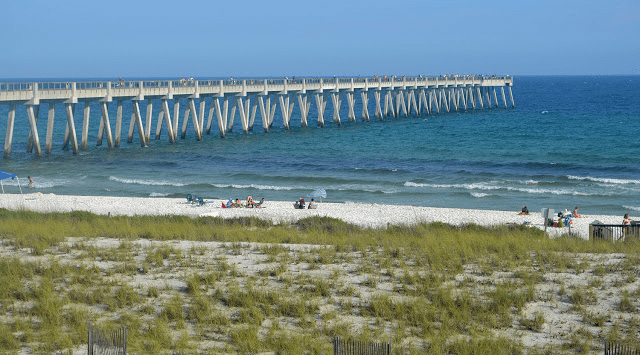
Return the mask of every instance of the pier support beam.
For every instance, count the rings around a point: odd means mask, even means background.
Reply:
[[[162,125],[164,117],[164,112],[162,108],[161,107],[159,114],[158,113],[158,118],[156,126],[155,139],[159,141],[160,137],[162,129]]]
[[[107,102],[101,102],[101,121],[99,129],[97,146],[102,145],[102,141],[104,133],[106,133],[108,146],[109,148],[113,148],[114,144],[111,130],[108,112],[108,106]]]
[[[147,99],[146,111],[145,132],[145,141],[150,141],[150,137],[152,121],[153,101],[152,99]]]
[[[384,115],[384,117],[388,117],[390,116],[394,118],[396,117],[394,110],[392,95],[390,90],[386,90],[385,93]]]
[[[464,87],[461,87],[459,90],[459,95],[462,101],[462,106],[465,111],[468,109],[467,102],[467,98],[466,94],[467,92]]]
[[[356,122],[355,115],[355,108],[354,110],[355,105],[355,101],[354,92],[352,91],[347,91],[346,94],[348,106],[348,120],[352,122]]]
[[[167,100],[163,99],[161,103],[162,108],[161,106],[162,113],[164,113],[164,119],[167,130],[167,133],[170,143],[175,143],[175,134],[170,115],[170,113]]]
[[[71,140],[73,154],[78,154],[78,145],[76,132],[75,127],[74,118],[75,104],[71,103],[66,103],[65,106],[67,118],[67,122],[64,142],[62,147],[65,148],[69,145],[69,140]]]
[[[87,143],[89,130],[90,108],[90,101],[85,101],[84,103],[84,107],[83,114],[84,112],[83,121],[82,133],[81,144],[81,149],[86,151],[87,147]]]
[[[209,136],[216,108],[214,101],[217,101],[217,98],[213,97],[212,96],[209,111],[205,133]]]
[[[237,106],[237,96],[234,96],[233,100],[231,105],[230,118],[227,125],[227,132],[232,132],[235,119],[235,117]]]
[[[364,90],[366,91],[361,91],[362,109],[362,121],[370,121],[369,113],[368,108],[369,97],[368,96],[368,91]]]
[[[49,103],[48,112],[47,131],[46,135],[45,148],[45,153],[47,154],[51,154],[54,122],[55,110],[55,104],[53,103]]]
[[[501,86],[500,88],[501,90],[502,98],[505,110],[507,107],[506,97],[505,94],[504,87]]]
[[[473,88],[471,85],[468,89],[468,102],[469,100],[474,110],[476,109],[476,103],[474,97]]]
[[[139,134],[140,143],[141,147],[145,147],[146,145],[145,133],[141,118],[141,116],[139,108],[139,102],[137,101],[133,101],[133,119],[131,120],[135,121],[135,124]]]
[[[280,106],[283,119],[283,125],[286,130],[290,130],[290,125],[291,113],[293,109],[293,102],[290,102],[290,98],[289,94],[279,94],[278,96],[279,98]]]
[[[178,137],[178,135],[177,137],[179,127],[180,105],[180,99],[175,97],[174,102],[174,108],[173,123],[172,125],[173,129],[174,141],[177,141]]]
[[[397,91],[396,104],[396,110],[398,113],[398,117],[400,114],[400,109],[402,109],[402,113],[404,117],[408,117],[408,113],[407,106],[405,101],[405,97],[406,91],[403,89]]]
[[[415,90],[414,91],[413,89],[408,91],[408,110],[410,114],[412,108],[415,116],[420,116],[420,111],[419,111],[416,99]]]
[[[476,95],[480,108],[484,109],[484,104],[482,95],[481,88],[482,87],[478,86],[476,88]]]
[[[15,117],[15,103],[11,103],[9,109],[8,115],[7,128],[4,145],[4,157],[10,157],[11,149],[13,133]]]
[[[484,87],[483,90],[484,90],[484,94],[487,108],[490,109],[492,108],[491,100],[489,92],[489,87]]]
[[[511,86],[508,86],[508,89],[511,103],[512,107],[512,108],[516,108],[515,107],[512,91]]]
[[[29,134],[27,146],[27,152],[30,153],[33,151],[33,139],[32,135],[33,133],[30,129]],[[37,125],[39,114],[39,105],[33,105],[34,113],[34,115],[36,123]]]
[[[200,127],[199,120],[195,106],[195,103],[193,98],[189,98],[188,100],[189,106],[189,111],[191,111],[192,124],[193,124],[196,138],[197,142],[202,140],[202,130]],[[185,123],[188,119],[187,115],[185,116]],[[183,137],[182,137],[184,140],[184,135],[185,133],[183,128]]]
[[[307,127],[308,125],[308,115],[310,107],[310,103],[308,99],[308,95],[307,94],[299,93],[298,95],[297,93],[298,99],[298,103],[300,108],[301,114],[301,126],[303,127]]]
[[[252,103],[251,106],[250,114],[249,127],[248,126],[249,131],[253,131],[253,130],[258,103],[258,95],[255,95]]]
[[[226,137],[226,131],[228,116],[227,118],[228,113],[228,109],[229,103],[228,104],[229,97],[224,95],[223,100],[223,107],[221,111],[220,108],[218,99],[215,99],[214,103],[216,106],[216,110],[220,135],[222,137]]]
[[[379,90],[375,90],[374,93],[375,105],[374,118],[381,120],[383,119],[383,115],[381,105],[381,91]]]
[[[326,126],[325,125],[324,120],[324,115],[326,107],[326,103],[327,103],[324,91],[315,94],[317,110],[318,114],[317,126],[322,127]]]
[[[114,145],[117,149],[118,148],[120,147],[122,122],[123,104],[122,100],[118,100],[117,103],[117,112],[116,121],[115,138]]]
[[[243,102],[243,98],[244,97],[241,96],[237,97],[237,105],[240,116],[241,124],[243,132],[246,134],[248,133],[249,119],[250,99],[248,95],[246,98],[246,106]]]
[[[267,97],[267,103],[265,108],[264,96],[260,95],[257,99],[257,100],[259,104],[264,132],[267,133],[269,130],[269,124],[270,108],[269,103],[270,105],[270,99],[268,95],[266,95]]]
[[[205,97],[200,97],[199,100],[199,105],[200,107],[198,113],[198,123],[200,140],[202,140],[202,138],[204,131],[204,117],[205,113],[206,103]]]
[[[450,112],[450,107],[449,102],[447,98],[447,93],[445,88],[442,88],[439,90],[440,98],[439,97],[440,104],[446,112]]]
[[[133,142],[133,135],[135,131],[135,127],[136,121],[135,123],[136,118],[135,114],[135,110],[133,107],[130,119],[130,123],[127,138],[127,143],[129,144]],[[142,134],[144,138],[144,129],[142,133]],[[134,105],[132,101],[132,105],[135,106],[135,103]]]
[[[32,134],[33,147],[35,147],[37,157],[41,155],[41,150],[38,133],[37,130],[37,124],[36,117],[34,113],[34,109],[33,105],[27,105],[26,109],[27,109],[28,118]]]
[[[333,106],[333,121],[341,125],[340,114],[340,110],[342,99],[341,94],[338,90],[338,92],[332,92],[331,95]]]

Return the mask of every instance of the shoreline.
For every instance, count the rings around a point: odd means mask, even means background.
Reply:
[[[0,208],[11,210],[27,210],[37,212],[62,212],[85,211],[100,215],[181,215],[195,217],[219,217],[224,218],[255,217],[277,223],[285,222],[293,223],[300,219],[315,216],[335,218],[365,228],[384,228],[389,225],[412,225],[423,223],[440,222],[457,226],[471,223],[483,226],[490,226],[510,224],[526,224],[544,230],[543,219],[538,211],[524,216],[515,211],[480,210],[468,209],[356,203],[342,203],[320,202],[317,209],[298,210],[293,208],[293,201],[266,201],[263,208],[220,208],[227,200],[215,199],[207,200],[203,206],[198,206],[187,203],[186,198],[85,196],[32,193],[30,194],[3,194],[0,198]],[[589,224],[596,220],[608,224],[618,224],[622,222],[622,216],[602,215],[584,215],[574,220],[571,231],[583,239],[588,240]],[[547,227],[547,231],[552,238],[569,232],[569,227],[561,228]]]

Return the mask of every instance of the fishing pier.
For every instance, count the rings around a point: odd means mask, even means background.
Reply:
[[[215,118],[221,138],[232,130],[237,112],[244,133],[251,131],[259,108],[263,129],[267,132],[272,125],[279,105],[283,128],[289,129],[293,116],[294,105],[297,99],[301,126],[308,126],[316,117],[318,127],[324,127],[327,102],[330,97],[333,109],[331,116],[333,122],[341,124],[341,103],[345,97],[348,109],[346,119],[356,121],[356,98],[360,96],[361,121],[370,121],[370,92],[374,99],[373,118],[381,120],[385,118],[446,112],[496,108],[500,106],[496,90],[500,88],[502,107],[515,106],[512,92],[513,78],[509,76],[468,76],[404,77],[256,79],[200,80],[91,81],[87,82],[40,82],[0,83],[0,104],[9,105],[4,151],[4,157],[10,156],[18,106],[25,107],[29,129],[27,152],[42,155],[38,124],[41,104],[48,104],[45,154],[51,154],[56,106],[64,107],[66,120],[63,149],[71,148],[74,154],[87,149],[92,103],[100,106],[100,122],[97,135],[97,145],[101,146],[105,137],[109,148],[119,148],[122,133],[123,103],[130,100],[132,106],[127,139],[130,144],[137,129],[141,146],[146,146],[151,138],[154,100],[161,100],[156,122],[155,139],[160,139],[164,128],[169,142],[176,142],[179,129],[184,140],[190,121],[197,141],[202,140],[205,133],[209,135]],[[81,136],[80,145],[76,133],[76,106],[83,102]],[[117,106],[114,133],[108,107],[113,100]],[[310,117],[311,104],[314,100],[316,116]],[[143,117],[140,106],[146,104]],[[169,111],[172,103],[174,112]],[[508,90],[508,100],[504,89]]]

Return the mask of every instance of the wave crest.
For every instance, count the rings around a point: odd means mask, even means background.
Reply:
[[[187,184],[164,181],[145,180],[135,179],[129,179],[121,178],[113,176],[109,176],[109,180],[119,182],[125,184],[149,185],[154,186],[175,186],[177,187],[184,186]]]
[[[566,177],[570,180],[584,180],[602,183],[615,184],[640,184],[640,180],[626,179],[603,178],[588,177],[582,177],[569,175]]]

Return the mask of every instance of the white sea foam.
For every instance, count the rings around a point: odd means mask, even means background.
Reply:
[[[491,196],[491,194],[483,193],[472,192],[471,194],[473,197],[480,198],[484,197]]]
[[[307,189],[303,187],[280,186],[264,185],[250,184],[246,185],[232,184],[210,184],[217,188],[228,188],[243,189],[247,189],[251,188],[259,190],[284,190],[303,189]]]
[[[589,177],[583,177],[568,175],[567,178],[571,180],[584,180],[603,183],[616,184],[640,184],[640,180],[626,179],[601,178]]]
[[[622,206],[622,207],[627,209],[636,211],[640,211],[640,207],[630,206]]]
[[[109,180],[127,184],[149,185],[154,186],[175,186],[177,187],[184,186],[187,184],[174,182],[164,181],[145,180],[135,179],[129,179],[121,178],[113,176],[109,176]]]
[[[421,183],[405,182],[404,186],[411,187],[421,187],[444,188],[450,188],[470,190],[492,191],[497,190],[503,190],[521,192],[532,194],[544,194],[563,195],[584,196],[603,195],[600,193],[596,194],[566,189],[555,189],[533,188],[510,186],[502,186],[490,185],[486,183],[460,184],[427,184]]]
[[[69,185],[71,181],[63,179],[39,179],[34,177],[34,182],[33,187],[37,189],[51,188],[53,187]],[[28,187],[28,180],[25,178],[21,178],[20,180],[16,179],[7,179],[2,181],[3,186],[13,186],[18,187],[18,185],[23,188]]]
[[[165,197],[169,195],[169,193],[163,193],[153,192],[148,196],[153,197]]]

